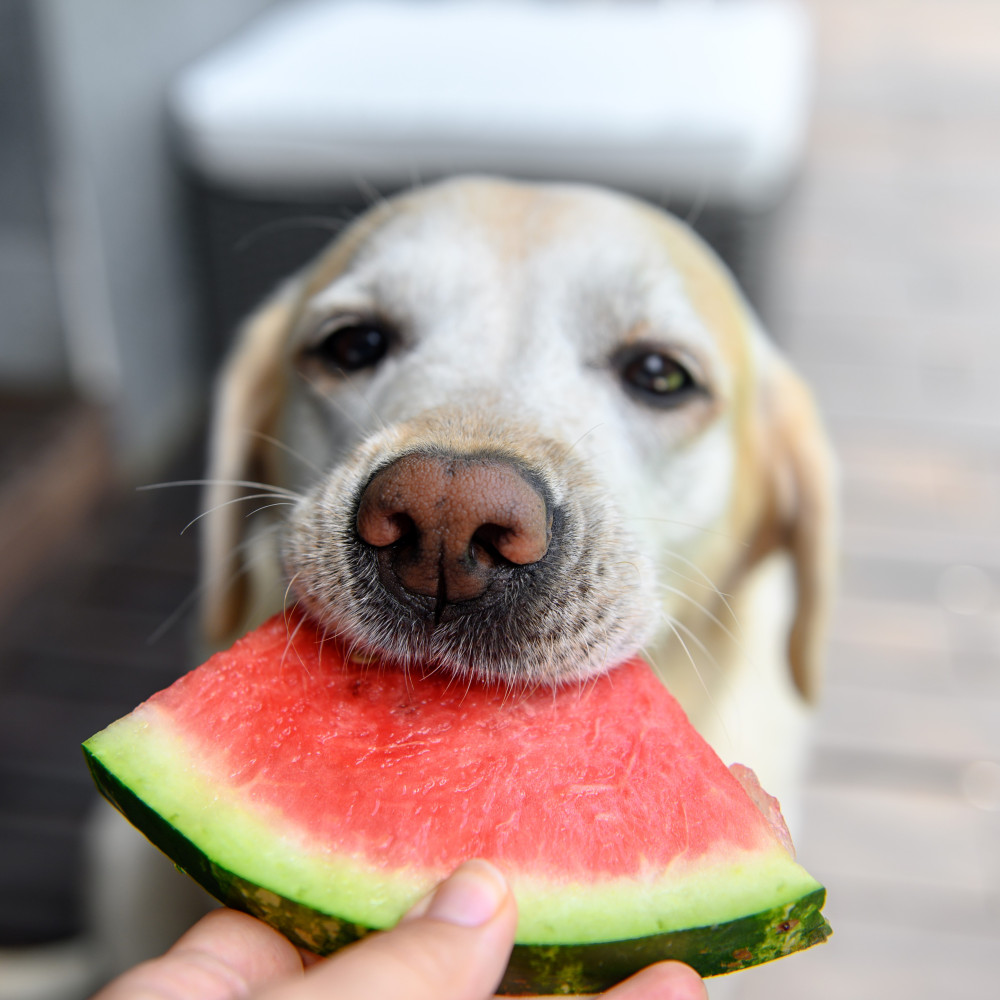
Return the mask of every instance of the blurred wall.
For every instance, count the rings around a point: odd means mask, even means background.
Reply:
[[[109,402],[117,454],[124,468],[138,471],[155,465],[197,414],[206,375],[188,270],[181,195],[171,164],[163,112],[164,89],[176,71],[275,0],[36,0],[35,10],[52,150],[51,198],[56,262],[61,288],[66,351],[72,382],[85,394]]]
[[[23,391],[60,386],[66,378],[66,360],[60,325],[57,295],[52,263],[46,183],[46,146],[39,61],[29,0],[0,0],[0,310],[0,388]]]

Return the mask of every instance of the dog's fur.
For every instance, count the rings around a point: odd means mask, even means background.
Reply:
[[[245,325],[222,375],[212,441],[204,572],[204,624],[218,644],[289,603],[299,603],[355,649],[531,685],[580,681],[641,649],[723,757],[743,760],[793,811],[805,717],[820,683],[820,652],[832,578],[833,509],[828,451],[807,391],[769,341],[721,263],[682,223],[630,198],[580,186],[532,186],[476,178],[451,181],[381,204],[358,221],[311,266],[283,286]],[[373,475],[398,456],[412,454],[501,455],[537,480],[556,523],[544,570],[480,610],[475,603],[426,619],[385,592],[358,543],[358,499]],[[348,373],[336,369],[323,345],[339,328],[374,325],[389,338],[379,363]],[[647,354],[681,366],[680,391],[644,393],[630,379]],[[280,487],[271,510],[247,518],[241,481]]]

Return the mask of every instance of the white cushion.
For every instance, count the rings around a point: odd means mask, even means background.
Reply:
[[[807,116],[811,48],[809,25],[799,7],[786,0],[563,2],[501,0],[306,0],[277,7],[182,74],[172,92],[172,109],[186,156],[195,170],[217,183],[250,190],[315,191],[362,178],[374,184],[396,186],[447,173],[478,170],[603,182],[658,195],[686,196],[752,207],[772,199],[793,172],[800,156]]]

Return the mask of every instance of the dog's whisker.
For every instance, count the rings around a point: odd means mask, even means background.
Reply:
[[[289,632],[290,621],[289,620],[289,614],[297,610],[297,602],[290,610],[286,608],[284,614],[284,619],[286,627],[286,645],[280,663],[280,668],[283,668],[286,661],[289,650],[294,651],[302,667],[308,674],[308,669],[297,647],[295,646],[294,641],[306,620],[305,616],[301,616],[295,625],[294,629]]]
[[[541,681],[537,679],[526,679],[523,690],[522,697],[523,700],[527,700],[535,696],[542,685]]]
[[[607,637],[607,632],[606,635],[604,656],[602,660],[601,673],[606,672],[609,668],[609,661],[611,654],[611,645],[610,638]]]
[[[316,228],[325,229],[333,235],[339,234],[344,228],[346,224],[345,220],[319,215],[288,217],[267,222],[256,227],[236,241],[233,247],[233,251],[238,254],[245,252],[262,238],[268,237],[284,231],[306,228]]]
[[[707,591],[717,596],[733,620],[733,626],[737,631],[738,635],[730,635],[735,641],[741,641],[743,632],[742,624],[731,605],[728,599],[731,595],[727,595],[710,583],[706,583],[688,576],[670,567],[661,567],[664,571],[670,573],[691,586]],[[659,590],[677,594],[681,592],[662,581],[656,585]],[[703,605],[697,603],[698,608],[708,615],[708,609]],[[694,603],[694,598],[688,597]],[[721,622],[716,622],[722,627]]]
[[[336,642],[341,643],[344,638],[348,634],[348,630],[346,626],[335,629],[332,624],[327,623],[323,623],[323,628],[324,640],[331,639]]]
[[[708,662],[718,675],[725,675],[725,669],[701,637],[692,629],[680,621],[669,616],[665,616],[664,620],[675,636],[681,643],[690,658],[696,677],[704,689],[707,700],[720,724],[727,739],[732,741],[732,737],[723,714],[713,693],[712,687],[707,685],[704,674],[699,670],[696,663],[687,646],[683,641],[680,635],[681,631],[695,647],[707,658]]]
[[[594,425],[569,444],[564,447],[563,452],[564,457],[572,452],[591,434],[602,427],[604,423],[599,423]]]
[[[356,651],[361,642],[361,636],[355,635],[345,653],[345,657],[346,661],[351,662],[353,659]]]
[[[464,703],[465,700],[471,692],[474,680],[473,672],[469,671],[466,676],[466,686],[460,703]]]
[[[443,664],[439,661],[438,662],[432,663],[427,671],[422,673],[422,677],[429,678],[434,676],[444,670]],[[446,692],[451,682],[449,674],[449,680],[445,687]]]
[[[605,653],[602,662],[601,668],[597,671],[577,675],[574,679],[577,690],[577,698],[583,698],[587,693],[588,689],[593,687],[597,682],[598,678],[606,675],[606,682],[613,686],[614,681],[607,669],[607,663],[610,650],[607,644],[605,644]]]
[[[728,637],[742,649],[743,640],[724,624],[719,617],[689,594],[683,590],[661,582],[658,586],[661,590],[677,596],[691,604],[696,608],[718,627]]]
[[[709,705],[719,722],[726,739],[732,741],[732,738],[722,713],[702,672],[699,668],[695,658],[681,633],[683,632],[688,638],[708,659],[716,670],[721,673],[722,669],[717,660],[702,640],[690,629],[681,622],[668,615],[663,615],[663,621],[673,634],[682,648],[697,680],[704,692]],[[656,662],[645,648],[643,654],[656,671]]]
[[[720,674],[724,672],[721,665],[708,646],[698,635],[695,631],[679,620],[664,612],[661,619],[679,642],[689,661],[699,682],[704,689],[706,694],[711,695],[711,690],[688,645],[681,634],[682,632],[688,639],[707,659],[716,672]],[[643,650],[650,663],[655,667],[655,662],[648,651]]]
[[[168,488],[181,487],[230,486],[265,490],[275,495],[280,495],[292,500],[300,500],[304,499],[303,495],[295,491],[273,484],[251,480],[233,479],[188,479],[140,485],[135,490],[142,492]]]
[[[176,625],[186,613],[192,609],[201,598],[205,589],[204,584],[199,584],[190,590],[177,607],[165,617],[157,627],[147,636],[145,643],[148,647],[154,645]]]
[[[411,160],[407,168],[408,180],[408,192],[412,194],[422,189],[425,185],[419,165],[415,162]]]
[[[665,571],[696,588],[709,591],[721,598],[727,598],[732,596],[717,589],[711,582],[707,582],[688,575],[672,567],[660,567]]]
[[[297,502],[290,499],[283,493],[270,493],[263,493],[251,494],[230,499],[219,503],[203,511],[190,520],[180,531],[181,535],[185,534],[188,529],[204,518],[219,510],[234,504],[252,500],[279,498],[279,502],[261,507],[251,511],[248,517],[261,510],[276,506],[295,506]]]
[[[701,190],[696,192],[694,197],[684,219],[685,224],[689,226],[694,227],[701,216],[708,203],[711,193],[712,185],[710,181],[704,181],[701,186]]]
[[[270,509],[282,506],[289,506],[293,507],[297,505],[289,501],[280,501],[255,508],[244,516],[249,518],[257,514]]]
[[[289,611],[288,602],[289,602],[289,598],[292,594],[295,582],[301,574],[298,572],[290,577],[286,586],[282,602],[282,608],[286,618],[286,623]]]
[[[693,561],[680,553],[670,549],[666,554],[669,558],[677,560],[695,571],[704,582],[705,586],[709,587],[719,598],[726,608],[733,620],[735,627],[742,633],[742,627],[738,617],[728,599],[734,595],[724,593],[704,571]],[[670,572],[680,576],[677,570],[667,567]],[[682,577],[693,584],[697,582],[686,577]]]
[[[638,566],[634,561],[628,560],[621,560],[614,565],[626,566],[632,569],[635,573],[639,581],[641,582],[642,574]]]
[[[744,548],[750,548],[750,543],[729,533],[691,522],[687,522],[682,520],[649,515],[630,515],[623,518],[624,521],[645,521],[687,528],[718,537],[722,539]]]
[[[353,184],[358,192],[367,202],[369,209],[374,208],[385,208],[390,204],[389,199],[378,190],[372,182],[359,173],[355,173],[352,178]]]
[[[317,474],[321,474],[323,470],[315,463],[298,451],[279,439],[271,435],[258,430],[251,429],[247,433],[273,446],[278,448],[301,463],[311,471]]]
[[[150,634],[145,641],[146,645],[153,645],[164,637],[204,595],[208,583],[202,579],[193,587],[180,603]],[[244,539],[241,543],[233,547],[232,551],[244,557],[249,557],[249,561],[258,560],[265,558],[256,545],[253,539]],[[274,524],[263,529],[258,533],[258,537],[279,533],[282,525]],[[225,582],[227,586],[240,576],[240,569],[229,574]]]
[[[331,406],[362,435],[367,435],[370,431],[370,427],[351,411],[339,400],[327,392],[304,372],[298,372],[299,378],[315,393]],[[379,430],[386,431],[386,425],[370,402],[351,383],[349,379],[345,377],[345,384],[350,385],[357,397],[368,410],[370,416]]]
[[[323,654],[329,635],[330,630],[326,625],[322,625],[321,632],[317,652],[317,663],[322,671],[323,666]]]
[[[385,422],[372,403],[360,390],[352,380],[349,379],[345,382],[347,387],[367,410],[371,418],[379,430],[384,432],[388,429]]]

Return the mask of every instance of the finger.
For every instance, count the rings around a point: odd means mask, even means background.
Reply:
[[[172,948],[161,957],[137,966],[108,985],[92,1000],[234,1000],[246,997],[252,990],[293,974],[302,975],[302,961],[296,950],[284,937],[253,917],[229,909],[219,909],[207,915],[182,936]]]
[[[516,905],[500,873],[485,861],[471,861],[461,867],[393,930],[370,936],[309,970],[301,980],[264,991],[259,1000],[369,1000],[386,997],[395,1000],[481,1000],[493,994],[507,964],[516,926]]]
[[[693,969],[683,963],[671,961],[659,963],[648,967],[618,985],[603,995],[609,1000],[708,1000],[708,993],[704,981]]]

